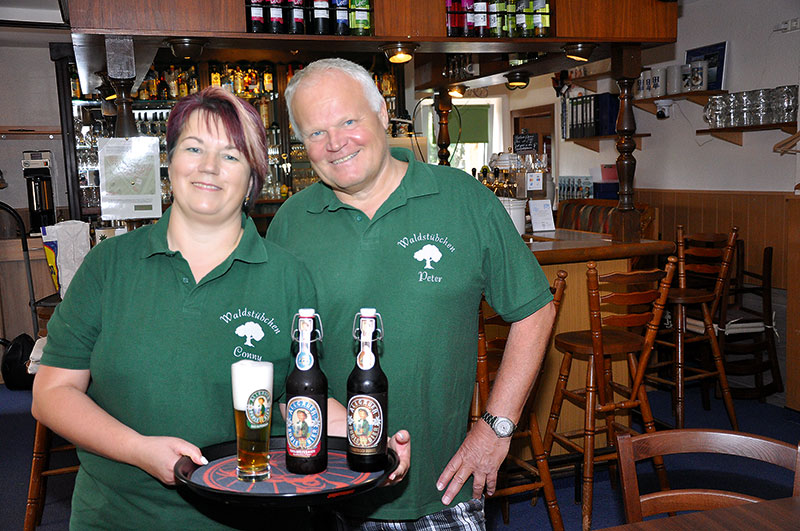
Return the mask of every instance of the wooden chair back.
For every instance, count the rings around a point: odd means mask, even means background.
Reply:
[[[727,296],[731,271],[731,265],[734,255],[736,242],[738,235],[738,227],[733,227],[727,235],[719,233],[702,233],[686,234],[684,225],[677,225],[678,284],[679,288],[693,287],[688,284],[689,276],[693,275],[701,281],[705,279],[712,283],[715,297],[710,308],[711,316],[716,316],[723,298]]]
[[[636,373],[630,391],[630,397],[636,397],[644,377],[649,358],[660,324],[677,260],[674,256],[670,256],[663,271],[658,269],[642,271],[620,272],[598,275],[596,262],[588,262],[587,267],[587,280],[590,314],[590,325],[597,378],[603,378],[603,327],[636,328],[645,327],[644,342]],[[604,389],[606,385],[599,385],[599,389]]]
[[[738,432],[721,430],[689,429],[675,429],[637,435],[632,437],[628,434],[620,435],[617,440],[620,474],[627,523],[640,522],[644,517],[682,511],[700,511],[761,501],[761,498],[731,491],[706,489],[682,489],[664,490],[641,495],[636,474],[636,462],[658,456],[692,453],[724,454],[749,458],[776,465],[794,471],[793,496],[800,496],[800,447],[766,437]]]
[[[487,402],[490,389],[490,373],[488,359],[488,344],[484,325],[490,320],[485,318],[483,311],[479,307],[478,356],[476,378],[476,387],[471,408],[470,419],[470,428],[479,418]],[[558,270],[550,290],[553,295],[553,302],[556,312],[553,327],[554,331],[566,286],[567,271]],[[493,319],[493,324],[500,324],[502,320],[498,317]]]

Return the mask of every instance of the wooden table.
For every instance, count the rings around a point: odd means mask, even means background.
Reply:
[[[667,518],[663,518],[628,524],[606,529],[615,530],[670,531],[674,530],[733,531],[740,530],[744,531],[795,530],[800,528],[800,497],[786,498],[755,503],[749,503],[733,507],[691,513]]]

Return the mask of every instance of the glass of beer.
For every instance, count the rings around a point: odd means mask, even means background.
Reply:
[[[273,386],[273,364],[269,362],[260,362],[249,360],[242,360],[231,365],[232,389],[237,441],[237,476],[240,480],[253,482],[268,479],[270,475],[269,448]]]

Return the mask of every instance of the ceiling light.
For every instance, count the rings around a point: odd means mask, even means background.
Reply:
[[[457,84],[449,86],[448,92],[451,97],[458,98],[463,98],[468,87],[463,84]]]
[[[527,87],[529,83],[530,76],[525,72],[512,72],[504,76],[509,80],[505,83],[506,87],[510,90],[519,89],[523,89]]]
[[[575,43],[564,45],[562,48],[568,58],[578,61],[587,61],[597,45],[590,43]]]
[[[174,38],[168,40],[167,43],[175,57],[188,60],[197,61],[200,57],[207,42],[207,40],[191,38]]]
[[[409,42],[405,43],[397,42],[398,43],[393,43],[381,45],[380,48],[385,54],[388,60],[392,63],[405,63],[411,60],[414,52],[419,46],[418,44]]]

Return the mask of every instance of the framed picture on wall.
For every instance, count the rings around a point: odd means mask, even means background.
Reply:
[[[689,64],[694,61],[703,60],[708,61],[708,90],[721,90],[723,87],[724,69],[726,48],[726,41],[714,44],[687,50],[686,55],[685,64]]]

